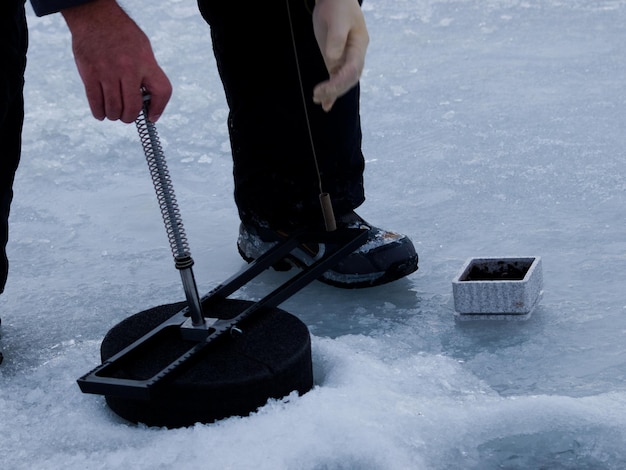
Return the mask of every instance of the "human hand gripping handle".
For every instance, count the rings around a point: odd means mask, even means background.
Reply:
[[[151,94],[151,102],[149,120],[155,123],[163,112],[172,92],[171,83],[156,61],[148,38],[132,19],[125,13],[115,0],[96,0],[91,2],[61,11],[72,34],[72,46],[77,67],[84,84],[87,97],[91,110],[95,118],[102,120],[106,118],[131,123],[137,118],[143,107],[142,87]]]
[[[315,103],[320,104],[325,111],[329,111],[337,99],[357,84],[363,71],[366,52],[369,42],[369,37],[363,13],[357,0],[317,0],[313,12],[313,25],[316,38],[329,73],[329,79],[319,84],[314,88],[313,99]]]

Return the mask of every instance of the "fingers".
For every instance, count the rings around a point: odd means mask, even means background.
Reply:
[[[358,83],[362,70],[362,66],[353,62],[349,62],[339,67],[336,71],[331,72],[329,80],[320,83],[314,89],[313,100],[316,104],[320,104],[325,111],[330,111],[336,100],[350,90]]]
[[[342,55],[339,59],[335,59],[333,65],[329,59],[329,79],[319,84],[314,88],[313,99],[315,103],[320,104],[325,111],[329,111],[332,107],[337,99],[342,96],[351,89],[358,83],[364,67],[364,63],[365,51],[367,47],[367,43],[360,42],[352,45],[349,40],[347,45],[342,51]]]
[[[109,97],[114,104],[110,107],[107,104],[107,117],[112,120],[118,119],[126,123],[134,122],[141,111],[143,107],[143,96],[145,91],[150,94],[150,102],[148,112],[148,120],[152,122],[157,122],[164,110],[172,94],[172,87],[170,81],[160,67],[155,62],[148,73],[145,73],[142,79],[137,80],[133,79],[131,75],[129,80],[123,81],[120,88],[120,92],[116,94],[116,90],[112,90]],[[121,96],[121,102],[117,98]]]
[[[84,80],[84,82],[86,95],[92,114],[97,120],[101,121],[105,119],[107,115],[104,104],[104,97],[99,83],[89,83]]]
[[[133,82],[133,86],[126,87],[122,86],[121,94],[122,98],[121,109],[119,112],[119,119],[125,123],[130,123],[134,122],[141,111],[143,104],[143,100],[141,86],[135,87]],[[116,112],[121,108],[116,108]]]
[[[153,75],[144,79],[143,86],[151,95],[148,119],[152,122],[157,122],[164,110],[172,94],[172,86],[166,75],[161,70],[161,74]],[[140,102],[140,109],[142,105]]]
[[[116,78],[110,81],[104,80],[101,78],[85,84],[85,89],[88,102],[92,113],[95,118],[101,121],[105,119],[113,121],[120,120],[125,123],[130,123],[134,121],[141,111],[142,101],[141,86],[125,86]]]
[[[336,100],[354,86],[353,84],[346,85],[347,80],[341,76],[346,74],[338,74],[333,75],[332,79],[319,84],[314,88],[313,97],[314,103],[321,105],[324,111],[329,112],[336,101]],[[348,83],[352,83],[351,79]]]
[[[154,85],[150,84],[151,80],[146,80],[143,86],[133,86],[125,90],[120,85],[117,90],[109,88],[104,91],[99,84],[86,89],[86,94],[92,114],[98,120],[108,119],[113,121],[120,120],[125,123],[133,123],[143,108],[143,89],[147,90],[151,95],[148,119],[152,122],[157,122],[164,110],[171,96],[172,89],[168,80],[164,83],[152,81]]]
[[[109,119],[113,121],[120,120],[125,123],[133,123],[143,108],[143,89],[150,93],[151,101],[148,119],[153,122],[157,121],[163,112],[172,94],[172,86],[164,72],[157,65],[149,74],[144,77],[140,74],[135,73],[126,75],[122,74],[106,75],[97,70],[87,71],[85,66],[80,68],[85,87],[86,96],[93,116],[99,120]]]

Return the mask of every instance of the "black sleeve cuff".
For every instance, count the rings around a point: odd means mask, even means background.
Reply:
[[[91,1],[93,0],[31,0],[31,4],[37,16],[42,16],[58,12],[63,9],[71,7],[80,5]],[[1,2],[6,0],[0,0]]]

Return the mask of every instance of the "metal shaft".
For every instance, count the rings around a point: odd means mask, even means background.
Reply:
[[[180,259],[176,259],[176,266],[179,270],[187,302],[189,307],[193,327],[205,325],[204,315],[203,317],[201,302],[192,268],[193,262],[190,256],[188,259],[189,266],[183,267],[179,267]]]
[[[192,269],[193,261],[189,252],[188,244],[166,162],[154,123],[148,121],[148,109],[150,96],[146,94],[144,98],[144,106],[142,112],[135,122],[137,127],[151,175],[176,266],[179,271],[188,305],[193,327],[201,327],[205,325],[201,303]]]

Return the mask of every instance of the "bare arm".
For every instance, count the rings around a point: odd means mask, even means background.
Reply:
[[[362,11],[357,0],[317,0],[313,12],[313,23],[315,35],[330,76],[328,80],[317,85],[314,90],[314,102],[321,104],[324,110],[329,111],[337,99],[356,85],[363,71],[366,51],[369,43],[369,36]]]
[[[167,77],[156,61],[148,38],[136,24],[122,9],[115,0],[97,0],[61,11],[72,34],[72,46],[77,67],[84,84],[87,98],[93,114],[98,119],[122,120],[127,123],[133,122],[140,112],[142,105],[141,87],[145,87],[151,93],[150,121],[156,122],[164,110],[172,92],[172,87]]]

